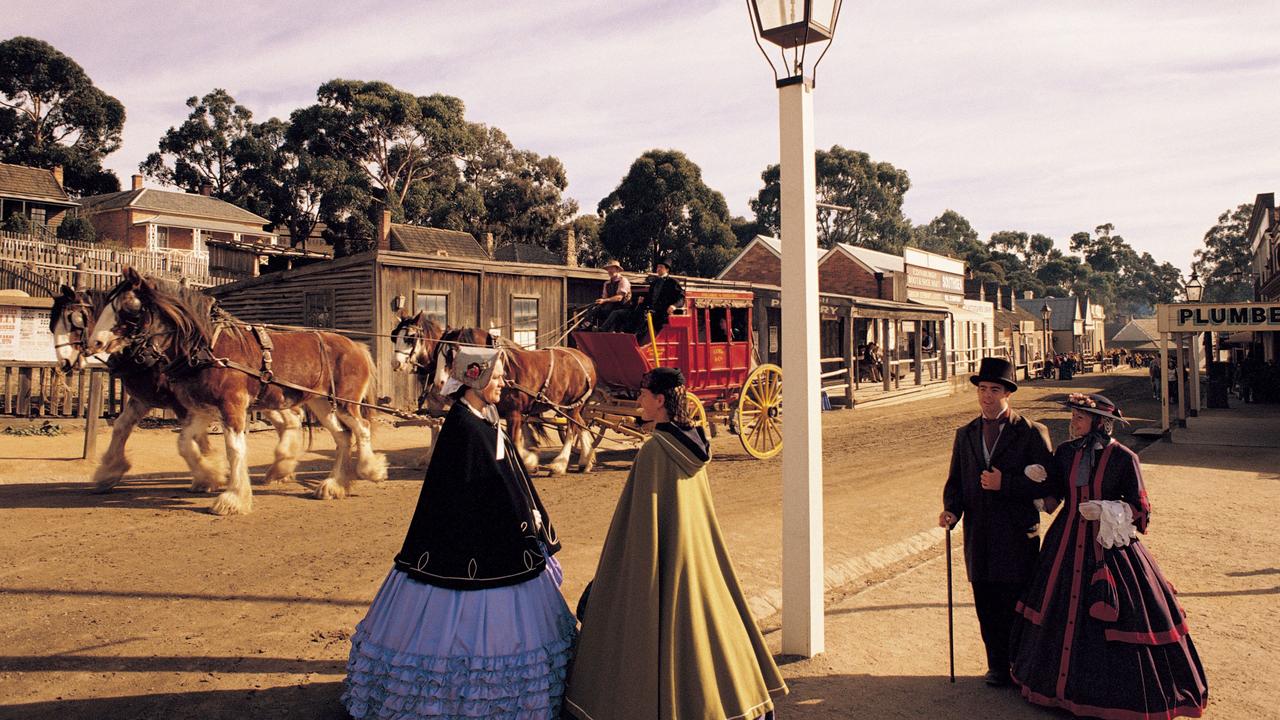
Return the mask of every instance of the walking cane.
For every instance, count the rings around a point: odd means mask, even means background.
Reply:
[[[952,560],[951,537],[951,528],[949,524],[946,530],[947,591],[948,625],[950,668],[950,682],[955,684],[954,651],[953,608],[952,579]]]

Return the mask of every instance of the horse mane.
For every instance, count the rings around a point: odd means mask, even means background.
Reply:
[[[173,344],[178,355],[188,356],[194,354],[201,346],[212,343],[217,320],[224,316],[231,317],[217,307],[216,299],[184,285],[157,278],[146,277],[143,286],[154,312],[164,317],[174,327]],[[126,280],[110,292],[109,299],[130,288],[131,284]]]

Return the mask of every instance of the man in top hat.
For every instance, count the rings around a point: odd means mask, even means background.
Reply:
[[[641,310],[652,314],[653,330],[655,336],[667,324],[672,307],[683,303],[685,295],[680,283],[670,275],[670,261],[666,258],[661,258],[656,261],[654,274],[648,278],[649,291]],[[646,325],[639,332],[644,340],[648,340],[648,329]]]
[[[983,358],[978,373],[969,379],[976,387],[981,415],[956,431],[949,474],[943,492],[944,509],[939,518],[939,526],[951,527],[964,520],[964,555],[987,657],[986,683],[995,686],[1009,685],[1009,642],[1015,607],[1028,582],[1034,577],[1039,546],[1039,512],[1034,502],[1039,484],[1026,476],[1026,469],[1032,466],[1051,467],[1053,453],[1047,428],[1018,414],[1010,406],[1010,397],[1017,389],[1012,364],[1003,358]]]
[[[625,306],[631,295],[631,286],[629,280],[622,275],[624,269],[617,260],[607,262],[604,268],[609,274],[609,278],[603,283],[601,296],[596,301],[592,320],[604,331],[611,331],[616,323],[620,322],[627,312]]]

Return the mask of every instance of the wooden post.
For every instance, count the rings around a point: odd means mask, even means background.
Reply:
[[[881,365],[883,390],[887,392],[891,390],[892,374],[892,368],[891,363],[892,355],[889,348],[889,325],[890,321],[886,318],[881,320],[880,324],[882,341],[881,344]]]
[[[1187,391],[1185,385],[1185,369],[1186,365],[1183,346],[1187,336],[1185,333],[1175,333],[1176,361],[1176,377],[1178,400],[1177,416],[1182,427],[1186,426]]]
[[[938,322],[938,343],[939,361],[941,368],[941,377],[943,381],[947,381],[950,376],[950,364],[948,359],[947,326],[947,321],[945,317]]]
[[[21,367],[18,371],[18,383],[16,401],[16,414],[20,417],[26,417],[30,415],[31,407],[32,377],[32,367]]]
[[[923,324],[923,320],[914,320],[916,331],[914,334],[914,342],[913,346],[915,373],[915,385],[920,387],[923,383],[923,351],[922,346]]]
[[[1199,380],[1200,354],[1202,334],[1188,335],[1188,339],[1190,359],[1190,376],[1189,401],[1190,415],[1193,417],[1197,416],[1201,408],[1200,401],[1200,384]]]
[[[847,407],[851,408],[855,405],[854,396],[856,377],[855,351],[854,353],[855,344],[854,329],[855,323],[852,307],[847,316],[843,320],[846,329],[845,336],[845,343],[843,343],[843,360],[846,370],[846,379],[845,398]]]
[[[85,370],[90,374],[88,412],[86,419],[84,444],[82,458],[89,459],[96,456],[97,436],[102,414],[103,386],[103,373],[90,370]]]
[[[1168,390],[1168,355],[1169,333],[1161,333],[1159,348],[1160,348],[1159,387],[1159,393],[1161,401],[1161,421],[1162,431],[1166,433],[1170,432],[1170,402]]]

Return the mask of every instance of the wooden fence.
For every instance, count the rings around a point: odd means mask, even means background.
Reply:
[[[121,267],[130,266],[142,273],[176,281],[184,280],[192,287],[209,287],[233,282],[234,278],[210,275],[208,256],[187,251],[173,250],[138,251],[109,248],[94,244],[66,241],[52,242],[29,235],[0,232],[0,258],[15,262],[53,279],[58,283],[87,287],[108,288],[116,284]]]
[[[109,376],[104,368],[87,368],[83,370],[74,370],[66,376],[61,375],[53,362],[25,362],[8,361],[0,363],[0,415],[24,418],[87,418],[90,405],[90,374],[97,374],[105,378],[106,385],[103,400],[103,416],[117,416],[126,400],[121,382]]]

